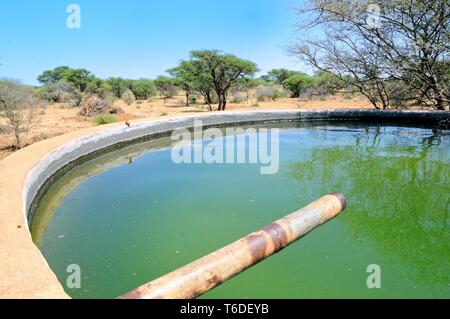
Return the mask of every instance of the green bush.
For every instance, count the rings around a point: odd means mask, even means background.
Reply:
[[[70,95],[67,101],[65,102],[67,103],[72,107],[76,107],[80,106],[84,97],[84,94],[77,90],[74,90]]]
[[[189,104],[196,104],[198,100],[198,97],[194,94],[190,94],[189,97]]]
[[[285,90],[275,88],[275,89],[272,96],[272,100],[276,101],[274,100],[285,97],[288,95]]]
[[[97,125],[101,125],[114,123],[118,121],[117,120],[116,116],[109,114],[99,114],[94,117],[94,121]]]
[[[132,91],[128,89],[122,95],[122,99],[127,105],[131,105],[134,101],[135,103],[135,97]]]
[[[131,85],[131,81],[119,77],[119,78],[112,77],[107,80],[106,81],[107,90],[109,90],[114,96],[118,98],[122,98],[122,97],[125,92]]]
[[[60,80],[62,81],[48,83],[40,87],[34,91],[35,95],[41,100],[51,103],[66,103],[72,107],[79,107],[83,98],[86,95],[67,82]]]
[[[309,89],[311,89],[314,83],[314,78],[306,74],[300,74],[295,74],[293,75],[283,82],[283,85],[292,93],[291,97],[299,97]]]
[[[153,96],[155,96],[157,92],[156,90],[157,90],[154,82],[150,80],[144,79],[139,79],[141,80],[137,80],[131,81],[131,86],[130,88],[132,92],[137,100],[146,100]]]

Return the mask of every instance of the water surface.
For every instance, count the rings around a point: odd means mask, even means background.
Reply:
[[[349,206],[342,215],[318,229],[280,253],[257,265],[207,294],[205,298],[430,298],[450,298],[450,198],[450,140],[448,131],[392,126],[318,123],[313,125],[304,123],[282,127],[280,138],[280,171],[274,175],[259,175],[259,164],[175,165],[171,160],[168,138],[133,146],[101,156],[74,169],[56,182],[41,201],[32,228],[34,240],[63,284],[68,276],[66,265],[77,264],[81,267],[81,289],[65,289],[73,298],[113,298],[184,265],[244,236],[330,192],[338,191],[347,195]],[[367,267],[376,263],[382,270],[382,289],[367,289]]]

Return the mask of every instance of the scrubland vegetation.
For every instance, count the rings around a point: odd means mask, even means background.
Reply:
[[[280,101],[300,108],[305,101],[314,100],[327,101],[337,96],[349,100],[361,95],[376,109],[396,109],[423,108],[435,110],[450,110],[450,65],[449,27],[450,8],[445,0],[431,2],[415,0],[408,2],[397,0],[393,1],[373,1],[384,10],[377,16],[381,22],[377,25],[368,23],[370,15],[363,4],[350,8],[341,1],[308,1],[306,7],[297,9],[300,15],[309,14],[310,20],[302,19],[299,25],[302,35],[288,52],[300,58],[309,66],[309,74],[298,70],[274,69],[258,77],[260,71],[254,62],[216,50],[192,51],[189,58],[155,79],[126,79],[119,77],[101,79],[88,70],[61,66],[43,72],[38,76],[39,86],[31,87],[9,80],[0,80],[0,134],[14,135],[13,150],[23,147],[37,113],[44,114],[46,105],[61,105],[98,124],[112,123],[124,114],[124,107],[133,106],[145,116],[150,102],[160,99],[166,108],[176,99],[179,107],[197,107],[194,111],[225,111],[230,104],[258,107],[265,103]],[[323,31],[321,36],[310,37],[318,28]],[[159,109],[157,115],[164,116],[168,114],[166,109]]]

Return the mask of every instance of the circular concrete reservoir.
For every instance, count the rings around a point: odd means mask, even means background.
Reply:
[[[446,113],[411,112],[337,111],[307,112],[280,112],[231,113],[136,123],[129,127],[115,125],[64,144],[46,155],[27,174],[24,189],[24,209],[28,212],[33,240],[68,295],[74,298],[111,298],[116,297],[213,251],[330,192],[339,191],[347,196],[349,207],[340,217],[321,227],[277,255],[257,265],[207,294],[204,298],[380,298],[450,297],[450,242],[449,223],[450,132],[445,125],[449,118]],[[279,128],[279,168],[275,174],[260,174],[261,163],[195,164],[178,164],[173,161],[170,133],[176,128],[191,127],[196,117],[209,127],[239,126],[243,128]],[[81,269],[81,288],[67,288],[68,266],[76,264]],[[369,289],[367,282],[373,264],[381,269],[381,288]],[[225,144],[233,138],[235,151],[247,147],[246,140],[224,135]],[[206,146],[210,142],[206,140],[199,144]]]

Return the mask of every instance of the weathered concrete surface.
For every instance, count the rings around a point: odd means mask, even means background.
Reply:
[[[300,111],[285,111],[227,112],[218,112],[178,118],[169,118],[154,120],[135,120],[129,129],[122,123],[89,128],[70,133],[34,144],[15,153],[0,161],[0,298],[68,298],[61,285],[38,249],[33,243],[29,232],[27,215],[31,204],[38,191],[49,177],[56,173],[60,168],[81,157],[100,149],[122,142],[183,127],[192,127],[194,119],[201,119],[204,125],[243,124],[285,120],[302,120],[306,121],[323,120],[386,121],[392,122],[431,123],[435,124],[444,120],[448,122],[450,117],[449,112],[412,112],[356,110],[334,110]]]

